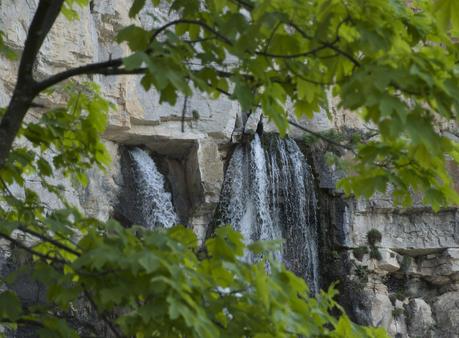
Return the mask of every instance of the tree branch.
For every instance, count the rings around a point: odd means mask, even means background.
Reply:
[[[232,2],[237,4],[246,9],[247,10],[253,10],[254,6],[249,2],[241,0],[231,0]]]
[[[347,17],[339,23],[336,28],[336,37],[335,41],[331,43],[329,42],[319,40],[319,43],[328,48],[331,49],[336,52],[336,53],[345,57],[349,60],[356,66],[360,66],[360,62],[353,56],[347,52],[342,50],[335,45],[339,40],[338,31],[342,24],[343,24],[351,18]],[[313,40],[313,37],[308,34],[296,24],[292,22],[287,23],[298,32],[304,38],[308,40]]]
[[[175,25],[182,24],[191,24],[198,25],[202,27],[212,33],[217,37],[229,45],[232,45],[232,42],[225,36],[220,33],[204,22],[200,21],[201,20],[181,19],[177,19],[179,20],[174,20],[168,23],[157,29],[150,39],[151,42],[156,39],[159,34],[160,34],[168,28]]]
[[[123,59],[119,58],[102,62],[85,65],[67,70],[52,76],[47,79],[37,83],[37,87],[42,91],[72,77],[84,75],[96,74],[108,76],[119,75],[137,75],[144,74],[149,70],[145,68],[128,69],[122,68],[123,64]],[[224,77],[229,77],[233,75],[233,73],[227,72],[220,70],[216,70],[218,75]]]
[[[353,63],[357,67],[361,65],[360,62],[349,53],[340,49],[333,44],[328,43],[324,42],[323,45],[333,50],[338,54],[342,55],[343,56]]]
[[[188,100],[188,96],[185,96],[182,110],[181,123],[181,130],[183,134],[185,131],[185,119],[187,107]]]
[[[117,59],[109,60],[104,62],[94,63],[70,69],[54,75],[42,81],[37,84],[37,88],[42,91],[56,84],[75,76],[83,75],[96,74],[111,73],[108,75],[120,75],[119,68],[123,65],[123,61],[122,57]],[[128,70],[123,69],[125,74]]]
[[[16,320],[12,320],[8,318],[0,318],[0,323],[10,323],[14,324],[15,323],[19,324],[32,326],[43,327],[43,325],[39,320],[21,318]]]
[[[329,86],[335,84],[340,83],[340,81],[324,82],[306,78],[297,72],[290,66],[288,62],[285,63],[285,64],[288,70],[294,74],[292,75],[294,75],[304,81],[307,82],[317,85],[324,86]]]
[[[0,122],[0,169],[4,166],[6,159],[9,154],[15,138],[21,126],[23,119],[31,105],[34,98],[39,92],[33,77],[33,68],[39,51],[45,39],[48,34],[61,10],[64,0],[40,0],[36,11],[29,28],[22,55],[19,67],[17,81],[13,94],[6,111]]]
[[[19,226],[18,229],[19,230],[26,233],[38,238],[43,241],[53,245],[78,257],[80,257],[81,253],[71,248],[66,245],[46,236],[28,228],[23,226]]]
[[[54,262],[65,265],[70,263],[66,261],[59,258],[49,256],[38,252],[25,245],[25,244],[18,240],[13,238],[10,236],[0,232],[0,237],[5,239],[15,245],[33,255],[41,258],[41,259],[54,261]]]
[[[84,288],[84,294],[86,298],[87,298],[94,310],[102,319],[105,322],[112,332],[117,338],[122,338],[123,336],[122,335],[116,327],[111,321],[110,319],[106,317],[103,313],[99,313],[97,306],[95,302],[87,289]]]
[[[310,55],[313,55],[320,51],[329,47],[325,45],[320,45],[322,46],[317,47],[305,52],[293,54],[275,54],[263,51],[261,52],[255,52],[255,54],[269,57],[274,58],[278,58],[289,59],[301,57],[306,57]]]
[[[269,48],[275,33],[281,25],[282,23],[282,21],[279,21],[274,28],[271,33],[269,37],[263,50],[265,52],[267,52]]]
[[[29,28],[23,51],[18,73],[18,84],[23,81],[27,82],[33,80],[33,68],[39,51],[45,39],[48,34],[61,10],[64,0],[40,0],[39,4]]]
[[[293,126],[306,132],[314,136],[323,140],[324,141],[337,147],[343,148],[350,151],[355,154],[355,150],[351,147],[347,145],[341,144],[330,139],[323,135],[318,132],[313,131],[307,128],[302,126],[296,122],[290,119],[288,119],[288,123]]]

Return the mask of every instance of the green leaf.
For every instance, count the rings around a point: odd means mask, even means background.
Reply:
[[[153,254],[148,252],[145,252],[138,261],[140,265],[144,268],[147,273],[151,273],[155,271],[159,268],[160,264],[160,260]]]
[[[119,32],[117,36],[117,40],[120,44],[122,42],[126,42],[132,51],[141,51],[146,49],[150,43],[151,34],[152,33],[142,28],[134,25],[129,26],[124,28]]]
[[[78,333],[69,326],[64,320],[56,318],[47,318],[43,321],[44,327],[38,330],[39,336],[42,338],[77,338],[79,337]]]
[[[5,291],[0,293],[0,323],[2,319],[6,319],[14,321],[18,319],[22,312],[21,304],[16,294],[11,291]]]
[[[4,34],[1,30],[0,33],[0,55],[2,55],[3,54],[7,59],[12,61],[17,60],[17,55],[12,49],[5,45],[4,40]],[[0,115],[1,117],[1,113]]]
[[[132,5],[129,11],[129,16],[130,18],[134,18],[143,8],[145,6],[146,0],[134,0]]]
[[[141,67],[144,62],[148,58],[145,53],[141,52],[137,52],[123,59],[123,63],[125,66],[127,70],[133,70]]]
[[[455,37],[459,36],[459,3],[454,0],[434,0],[434,10],[439,23],[445,30],[451,30],[451,32]]]
[[[40,173],[45,176],[51,176],[53,172],[51,165],[45,159],[41,158],[37,161],[38,168]]]
[[[234,99],[237,99],[240,104],[243,111],[249,111],[253,106],[253,96],[252,91],[248,84],[238,79],[234,80],[235,84],[235,88],[233,94]]]

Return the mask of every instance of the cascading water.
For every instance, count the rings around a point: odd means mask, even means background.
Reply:
[[[311,170],[306,160],[295,142],[289,138],[271,137],[265,151],[257,134],[250,144],[240,145],[235,149],[226,172],[219,209],[219,224],[232,224],[234,228],[242,233],[246,241],[283,239],[284,243],[282,253],[278,253],[277,257],[283,260],[289,269],[305,279],[308,283],[312,292],[317,292],[319,288],[319,266],[317,242],[318,222],[315,211],[317,206]],[[253,261],[257,257],[247,257]]]
[[[134,224],[142,225],[149,228],[161,226],[162,227],[168,228],[177,223],[177,217],[172,202],[170,193],[165,190],[165,180],[162,174],[158,170],[155,163],[148,153],[141,149],[136,147],[127,151],[124,162],[124,181],[125,189],[128,193],[120,199],[119,206],[124,217]]]

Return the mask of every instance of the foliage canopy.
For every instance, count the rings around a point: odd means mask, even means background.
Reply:
[[[351,175],[340,183],[345,192],[369,197],[377,191],[385,192],[390,186],[395,203],[407,206],[412,203],[412,191],[423,193],[425,203],[437,209],[441,206],[458,203],[459,199],[446,168],[447,160],[459,161],[458,145],[446,132],[456,120],[459,107],[457,45],[454,40],[457,26],[453,1],[412,1],[409,7],[402,1],[242,1],[217,0],[213,1],[170,1],[171,11],[179,13],[177,19],[148,30],[134,24],[122,30],[118,37],[118,42],[126,42],[134,53],[122,61],[128,71],[146,67],[142,83],[146,89],[153,87],[161,93],[161,101],[175,104],[178,92],[189,96],[193,87],[217,97],[223,93],[238,101],[245,112],[260,109],[284,134],[288,128],[289,114],[312,117],[329,99],[328,92],[339,99],[339,108],[356,112],[377,133],[370,139],[361,141],[356,148],[356,154],[348,165]],[[145,1],[135,1],[130,13],[132,17],[137,16]],[[287,111],[291,102],[292,112]]]

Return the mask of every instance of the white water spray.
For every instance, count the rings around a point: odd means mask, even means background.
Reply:
[[[242,233],[247,243],[258,240],[274,240],[283,239],[284,243],[282,253],[276,253],[277,258],[283,260],[289,269],[305,279],[308,283],[311,290],[316,293],[319,289],[319,269],[317,228],[318,224],[316,213],[317,204],[311,170],[306,160],[297,145],[292,139],[286,138],[272,137],[268,145],[264,151],[259,135],[256,135],[250,145],[240,145],[235,149],[227,170],[221,196],[219,211],[220,217],[219,222],[232,224],[234,228]],[[256,257],[248,257],[249,260],[256,260]]]
[[[139,214],[136,218],[140,224],[150,228],[160,226],[168,228],[177,223],[177,217],[172,202],[170,193],[164,189],[165,181],[163,175],[159,172],[153,159],[143,150],[139,148],[134,148],[128,152],[132,160],[132,169],[134,176],[133,178],[137,193],[136,199],[137,209]]]

